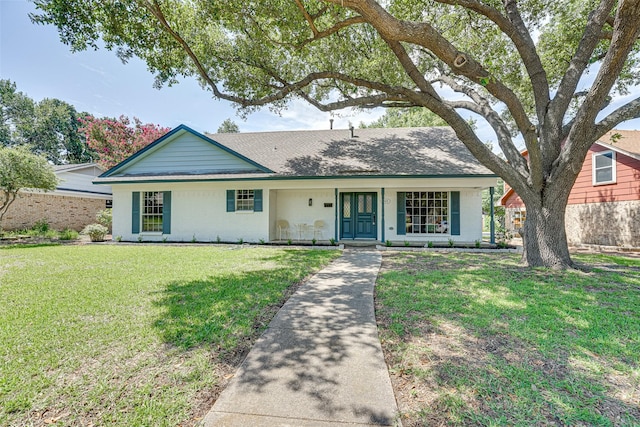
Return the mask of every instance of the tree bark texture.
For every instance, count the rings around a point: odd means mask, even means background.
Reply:
[[[523,232],[523,243],[524,249],[523,260],[528,266],[537,267],[548,267],[556,269],[570,268],[574,266],[570,256],[565,225],[565,216],[567,201],[577,174],[564,176],[560,181],[548,181],[544,190],[539,193],[525,192],[521,195],[526,207],[526,219]]]

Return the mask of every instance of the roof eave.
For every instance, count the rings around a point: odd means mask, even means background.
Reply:
[[[633,153],[615,146],[616,145],[611,145],[600,141],[596,141],[596,144],[608,149],[622,154],[640,161],[640,154]]]
[[[100,177],[96,178],[93,183],[98,185],[107,184],[122,184],[172,182],[186,183],[191,182],[219,182],[242,181],[280,181],[303,180],[355,179],[413,179],[420,178],[425,179],[484,178],[499,178],[494,174],[424,174],[402,175],[359,175],[340,175],[318,176],[271,175],[259,177],[254,176],[250,177],[199,177],[197,176],[181,177],[162,175],[140,179],[133,179],[133,177],[110,177],[106,178]]]

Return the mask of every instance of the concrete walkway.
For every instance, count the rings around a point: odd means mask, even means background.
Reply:
[[[220,396],[203,421],[204,426],[294,426],[397,425],[397,407],[378,337],[374,313],[373,288],[381,262],[381,254],[368,251],[345,251],[343,256],[315,275],[292,296],[275,316],[268,329],[256,343],[230,383]]]

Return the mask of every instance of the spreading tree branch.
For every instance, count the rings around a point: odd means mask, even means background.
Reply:
[[[640,118],[640,97],[639,97],[612,112],[596,124],[595,134],[599,135],[598,138],[621,123],[628,120]]]
[[[574,154],[585,152],[593,143],[596,133],[595,118],[607,101],[612,87],[616,81],[640,33],[640,28],[637,24],[637,18],[640,14],[640,0],[621,0],[618,5],[613,27],[614,35],[610,47],[590,91],[578,111],[575,118],[575,125],[571,128],[567,140],[557,161],[558,166],[554,171],[554,177],[560,176],[568,169],[575,173],[581,168],[583,159]],[[632,100],[631,107],[627,110],[622,110],[629,114],[633,113],[637,107]],[[593,108],[593,104],[598,106],[601,108]],[[621,117],[620,112],[616,117]]]
[[[615,0],[601,0],[600,4],[590,15],[582,38],[573,57],[570,62],[569,66],[560,83],[555,96],[550,105],[547,117],[550,125],[548,128],[553,131],[558,132],[561,128],[564,115],[575,92],[579,81],[589,63],[592,54],[600,40],[600,33],[604,24],[606,23],[610,13],[615,3]]]
[[[507,126],[497,112],[491,108],[489,101],[471,88],[465,85],[459,83],[449,76],[443,75],[436,80],[444,83],[458,93],[463,93],[473,100],[473,103],[464,101],[456,102],[448,102],[454,108],[464,108],[474,112],[484,117],[494,130],[498,138],[498,143],[506,158],[522,176],[526,180],[530,175],[529,169],[524,158],[514,144]]]
[[[301,42],[297,47],[302,47],[313,42],[336,33],[345,28],[356,24],[360,24],[365,22],[361,16],[357,16],[348,18],[335,24],[331,27],[320,32],[315,24],[315,20],[321,15],[315,16],[311,16],[306,9],[300,0],[294,0],[299,9],[312,30],[313,36]]]

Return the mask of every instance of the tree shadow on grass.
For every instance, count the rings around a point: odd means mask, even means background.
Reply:
[[[556,272],[544,269],[528,269],[518,266],[514,258],[485,255],[430,255],[409,254],[396,258],[386,257],[377,295],[378,320],[386,336],[403,343],[397,346],[385,345],[392,371],[402,371],[402,376],[393,375],[396,386],[414,397],[399,399],[405,410],[415,414],[407,425],[473,424],[542,425],[636,425],[640,422],[639,391],[640,312],[637,271],[630,269],[626,272],[617,265],[615,272]],[[400,270],[411,274],[398,275]]]
[[[204,344],[210,344],[224,357],[245,353],[252,343],[266,328],[271,319],[305,276],[327,259],[317,251],[307,253],[294,250],[267,256],[260,260],[263,266],[247,271],[242,271],[243,266],[239,265],[236,271],[223,273],[200,280],[169,282],[158,296],[155,304],[161,308],[161,315],[154,323],[165,342],[185,350]]]

